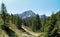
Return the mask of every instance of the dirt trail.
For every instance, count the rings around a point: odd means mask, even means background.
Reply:
[[[43,33],[37,33],[30,31],[27,29],[26,28],[23,24],[22,27],[26,32],[27,32],[31,34],[31,35],[38,36],[41,34]]]
[[[17,36],[18,37],[31,37],[29,36],[33,37],[35,36],[29,35],[23,32],[18,29],[17,28],[15,25],[10,22],[9,28],[15,32]]]

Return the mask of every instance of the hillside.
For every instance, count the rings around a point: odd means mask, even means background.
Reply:
[[[60,12],[59,10],[56,14],[52,13],[52,15],[48,17],[45,15],[40,16],[39,14],[35,14],[32,10],[25,11],[24,13],[15,15],[11,14],[8,14],[6,8],[5,4],[3,3],[1,4],[1,8],[0,21],[0,37],[60,37]]]
[[[9,30],[12,30],[12,31],[9,31],[9,32],[12,32],[13,31],[13,34],[11,36],[10,35],[12,33],[8,34],[8,32],[6,30],[4,30],[2,28],[0,28],[0,37],[11,37],[12,36],[12,37],[14,36],[14,37],[34,37],[34,35],[32,35],[26,31],[26,32],[24,32],[18,29],[14,24],[11,23],[11,21],[9,22],[9,24],[7,25],[8,27],[7,27]],[[1,21],[1,20],[0,20]],[[3,22],[3,21],[2,22]],[[6,28],[5,29],[6,29]],[[14,35],[13,35],[14,34]]]

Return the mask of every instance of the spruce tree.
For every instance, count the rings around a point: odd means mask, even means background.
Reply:
[[[54,28],[58,28],[57,27],[56,23],[57,21],[55,14],[52,14],[50,18],[49,30],[48,31],[49,37],[52,37],[52,35],[54,36],[56,35],[52,33],[55,33],[56,29]],[[55,29],[55,30],[54,31],[54,29]]]
[[[42,30],[44,33],[44,29],[46,24],[46,16],[44,15],[43,14],[41,19],[42,25]]]
[[[18,17],[17,18],[17,27],[20,28],[21,28],[22,23],[22,19]]]
[[[32,23],[32,30],[35,31],[39,31],[41,27],[41,23],[39,15],[37,14],[33,20]]]
[[[4,25],[6,20],[6,15],[7,11],[4,3],[2,3],[1,6],[2,18],[4,22]]]
[[[13,14],[11,12],[11,21],[13,24]]]

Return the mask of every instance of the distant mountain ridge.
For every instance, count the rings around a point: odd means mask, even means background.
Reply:
[[[30,17],[34,17],[36,14],[31,10],[27,10],[29,11],[26,11],[21,14],[19,14],[19,17],[23,19]]]
[[[31,19],[37,15],[31,10],[27,10],[29,11],[26,11],[20,14],[18,14],[19,17],[23,19]],[[42,20],[44,17],[48,18],[48,16],[44,15],[39,15],[39,16]]]

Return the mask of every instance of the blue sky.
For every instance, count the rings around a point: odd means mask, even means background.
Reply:
[[[0,6],[1,6],[1,3],[4,2],[6,6],[8,13],[13,13],[13,14],[16,14],[16,13],[19,14],[25,11],[27,11],[27,10],[31,10],[37,14],[39,14],[39,15],[46,14],[47,16],[50,16],[52,14],[52,12],[56,13],[58,11],[60,10],[60,0],[0,0]],[[0,7],[0,8],[2,8]]]

